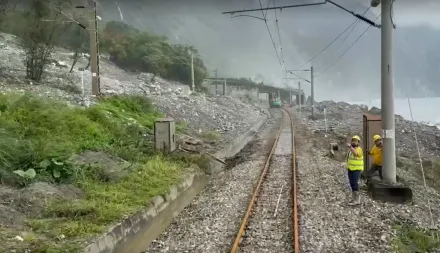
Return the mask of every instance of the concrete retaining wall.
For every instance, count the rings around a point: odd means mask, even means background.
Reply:
[[[196,195],[202,191],[209,181],[209,176],[205,174],[200,173],[195,175],[187,175],[179,185],[171,187],[168,193],[165,197],[159,196],[153,198],[151,203],[148,207],[129,217],[114,226],[104,235],[86,247],[83,253],[139,253],[145,250],[153,240],[155,240],[168,226],[177,215],[194,199]],[[235,140],[233,144],[215,154],[218,158],[231,157],[237,153],[250,141],[266,120],[268,117],[262,117],[250,130]],[[210,164],[209,174],[213,174],[222,170],[224,165],[218,162],[214,161]]]

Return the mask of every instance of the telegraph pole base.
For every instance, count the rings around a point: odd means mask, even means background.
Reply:
[[[399,184],[387,184],[383,182],[382,183],[378,177],[374,177],[367,181],[368,190],[373,200],[393,203],[402,204],[408,203],[412,201],[413,195],[412,189],[406,186]]]

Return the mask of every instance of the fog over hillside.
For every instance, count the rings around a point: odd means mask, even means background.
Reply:
[[[255,77],[259,74],[263,75],[267,81],[283,86],[283,75],[270,37],[262,20],[244,17],[233,18],[229,15],[222,15],[222,11],[259,8],[259,0],[147,0],[128,0],[122,1],[98,0],[100,15],[104,21],[121,20],[138,28],[165,35],[175,42],[195,45],[210,69],[218,68],[219,76]],[[405,96],[409,94],[414,97],[440,96],[440,18],[440,0],[397,0],[394,5],[395,13],[394,20],[397,26],[395,33],[395,74],[396,96]],[[334,44],[312,62],[317,72],[316,83],[317,99],[333,99],[350,100],[354,97],[380,97],[380,29],[372,27],[362,37],[333,67],[324,72],[364,31],[369,26],[360,21],[345,42],[341,44],[346,35],[342,35]],[[296,69],[320,51],[355,20],[353,16],[330,4],[317,6],[286,9],[277,12],[285,65],[287,69]],[[363,13],[369,6],[369,0],[334,0],[338,3],[359,14]],[[272,36],[281,55],[274,11],[268,11],[267,17]],[[276,5],[318,2],[320,0],[275,0]],[[380,15],[380,7],[370,9],[364,16],[374,20]],[[260,11],[248,14],[262,17]],[[268,0],[261,0],[264,7],[268,5]],[[291,85],[296,85],[296,81],[290,81]],[[304,72],[303,77],[309,77]]]

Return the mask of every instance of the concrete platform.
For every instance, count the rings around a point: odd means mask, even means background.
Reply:
[[[393,203],[402,204],[407,203],[412,201],[413,197],[413,193],[411,188],[406,186],[402,184],[388,184],[381,182],[380,177],[374,177],[367,182],[368,190],[373,200]]]
[[[275,150],[274,155],[278,155],[282,156],[287,155],[291,155],[292,153],[292,131],[290,121],[286,122],[285,120],[282,131],[279,138],[277,146]]]

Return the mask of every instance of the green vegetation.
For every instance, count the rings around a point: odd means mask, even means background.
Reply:
[[[195,83],[198,87],[207,75],[206,68],[198,55],[197,51],[194,47],[185,45],[171,45],[165,36],[157,36],[145,31],[141,31],[133,27],[121,22],[112,21],[107,23],[105,28],[101,34],[101,49],[109,53],[112,60],[122,67],[132,70],[153,73],[168,79],[180,81],[187,84],[191,82],[190,66],[191,62],[191,53],[194,54],[194,65]]]
[[[47,161],[64,161],[73,154],[86,150],[105,150],[128,161],[143,161],[146,154],[151,153],[151,144],[145,143],[143,135],[150,133],[156,117],[160,116],[147,98],[122,96],[103,99],[100,104],[89,108],[69,107],[63,103],[50,100],[46,100],[30,95],[21,96],[17,95],[0,95],[0,109],[1,115],[0,124],[3,128],[0,133],[2,137],[0,141],[0,166],[6,169],[1,173],[7,173],[17,168],[22,170],[33,168],[38,170],[38,175],[45,176],[51,175],[53,171],[44,171],[50,167]],[[63,171],[62,178],[68,178],[74,173],[71,171]]]
[[[209,131],[207,132],[203,132],[202,135],[203,138],[209,141],[213,141],[212,142],[216,141],[221,138],[221,133],[217,131]]]
[[[110,184],[105,182],[101,182],[91,177],[86,177],[82,179],[78,179],[78,185],[84,190],[87,195],[86,199],[80,199],[72,201],[60,201],[51,203],[45,211],[44,218],[30,220],[29,225],[33,231],[40,234],[44,234],[46,237],[54,239],[58,236],[63,235],[70,240],[86,237],[105,232],[109,224],[137,211],[146,206],[151,198],[155,196],[164,196],[168,191],[170,186],[178,183],[183,172],[181,164],[169,161],[160,156],[154,156],[149,161],[144,164],[140,165],[126,177],[115,183]]]
[[[397,253],[404,253],[425,252],[429,252],[440,247],[440,234],[436,231],[430,231],[419,228],[413,226],[405,225],[394,226],[396,236],[393,241],[393,247]]]
[[[165,195],[171,186],[177,184],[185,173],[195,164],[203,166],[206,161],[202,157],[174,156],[165,156],[154,153],[150,139],[155,118],[163,116],[157,112],[148,99],[138,96],[117,96],[103,99],[97,104],[88,108],[73,107],[54,100],[40,98],[28,94],[24,95],[5,94],[0,96],[0,178],[2,183],[19,187],[38,181],[44,181],[58,185],[66,183],[73,184],[84,192],[84,197],[66,200],[59,200],[48,203],[41,217],[33,217],[26,223],[33,233],[26,235],[26,240],[34,252],[66,252],[61,250],[72,246],[72,251],[82,239],[106,231],[108,225],[146,206],[153,196]],[[96,166],[75,166],[69,162],[72,157],[85,151],[104,152],[124,159],[132,164],[123,176],[111,181],[102,177],[103,168]],[[65,240],[58,240],[60,235],[65,236]],[[0,239],[5,230],[0,230]]]

